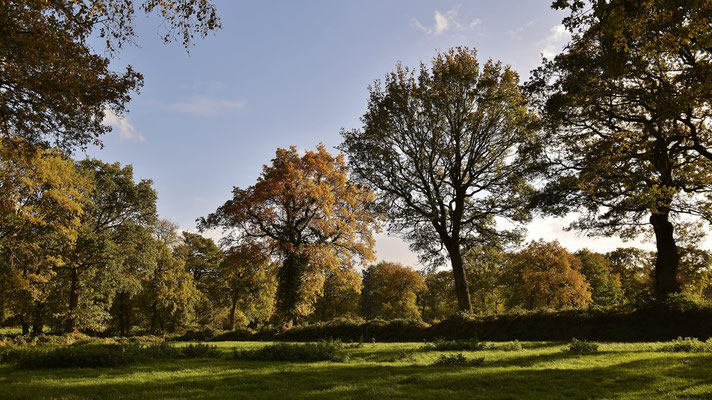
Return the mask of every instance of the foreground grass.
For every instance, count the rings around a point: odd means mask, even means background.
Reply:
[[[419,343],[365,344],[360,348],[346,349],[351,361],[343,363],[324,362],[308,363],[237,361],[231,359],[232,348],[248,349],[261,347],[263,343],[223,342],[217,344],[226,353],[223,359],[182,360],[160,361],[114,368],[47,370],[22,370],[6,365],[0,365],[0,397],[4,399],[83,398],[122,399],[166,398],[189,399],[218,398],[257,399],[370,399],[403,398],[428,399],[436,398],[499,399],[666,399],[673,398],[696,399],[712,399],[712,353],[667,353],[658,351],[662,344],[602,344],[597,354],[579,355],[561,351],[567,345],[560,343],[522,343],[524,350],[511,352],[495,350],[463,352],[468,358],[486,357],[482,366],[438,367],[430,365],[442,354],[454,354],[458,352],[422,351]]]

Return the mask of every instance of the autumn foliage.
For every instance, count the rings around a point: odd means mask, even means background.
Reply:
[[[277,309],[285,322],[310,314],[324,284],[324,271],[331,271],[344,265],[349,266],[374,259],[372,231],[377,227],[378,220],[373,207],[374,195],[368,188],[350,181],[343,155],[334,157],[320,144],[315,151],[306,151],[301,157],[295,146],[285,149],[278,149],[271,165],[265,166],[255,185],[245,188],[234,188],[233,197],[206,218],[199,221],[202,228],[222,227],[229,231],[235,241],[253,240],[260,243],[279,259]]]

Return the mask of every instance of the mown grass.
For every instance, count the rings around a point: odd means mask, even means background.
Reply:
[[[660,351],[664,344],[601,344],[597,353],[577,354],[565,351],[569,343],[522,342],[522,351],[503,351],[496,342],[493,349],[478,351],[424,351],[420,343],[365,344],[361,347],[347,346],[342,351],[348,353],[349,362],[273,362],[232,360],[233,349],[246,350],[262,348],[266,343],[242,342],[216,343],[225,356],[218,359],[189,359],[154,361],[112,368],[22,370],[8,365],[0,365],[0,397],[7,399],[92,398],[119,399],[171,398],[182,399],[223,398],[250,399],[421,399],[444,398],[493,399],[666,399],[671,398],[712,399],[712,353],[677,353]],[[431,366],[442,355],[453,355],[461,352],[467,359],[486,358],[482,364],[446,367]]]

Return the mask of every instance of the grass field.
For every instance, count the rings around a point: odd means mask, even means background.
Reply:
[[[246,349],[264,346],[264,343],[222,342],[216,344],[226,353],[223,359],[210,359],[159,361],[116,368],[21,370],[8,365],[0,365],[0,399],[94,398],[111,399],[143,399],[166,398],[189,399],[218,398],[245,399],[389,399],[394,398],[437,399],[670,399],[712,399],[712,353],[667,353],[658,351],[662,344],[602,344],[598,353],[581,355],[564,352],[565,344],[546,342],[522,343],[524,349],[520,351],[489,350],[462,353],[469,358],[486,357],[481,366],[435,366],[431,365],[441,354],[454,354],[458,352],[422,351],[419,343],[365,344],[360,348],[346,349],[350,356],[349,362],[325,362],[309,363],[238,361],[231,359],[233,348]],[[406,354],[408,358],[399,361]]]

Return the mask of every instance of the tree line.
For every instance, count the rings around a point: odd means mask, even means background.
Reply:
[[[361,129],[342,130],[341,154],[331,155],[323,145],[300,154],[295,147],[279,150],[252,186],[233,189],[232,197],[210,215],[198,219],[198,229],[223,229],[220,246],[197,234],[182,233],[156,215],[156,194],[148,180],[134,182],[130,166],[69,158],[70,150],[95,142],[108,128],[99,123],[106,109],[120,113],[142,80],[129,66],[123,75],[107,70],[112,51],[133,37],[133,1],[96,8],[26,0],[5,8],[0,16],[4,32],[0,50],[3,61],[0,112],[2,138],[0,234],[3,309],[11,309],[25,329],[102,330],[112,325],[124,335],[136,324],[156,333],[191,323],[254,326],[268,321],[286,327],[300,321],[354,314],[370,317],[418,316],[429,319],[443,318],[435,310],[490,312],[518,309],[606,306],[663,299],[682,290],[708,297],[709,253],[696,248],[712,218],[711,136],[708,126],[710,103],[710,4],[694,0],[666,2],[554,1],[552,7],[570,11],[563,22],[573,38],[561,53],[532,72],[532,79],[522,84],[515,70],[493,59],[481,64],[474,49],[459,47],[436,54],[431,63],[412,68],[400,65],[372,86]],[[525,224],[542,215],[571,215],[578,217],[569,228],[595,235],[615,235],[628,239],[649,235],[657,246],[653,257],[641,251],[621,250],[605,255],[583,251],[572,255],[556,243],[534,242],[521,249]],[[179,4],[147,1],[138,7],[148,12],[160,10],[169,28],[164,40],[180,38],[187,47],[194,33],[203,35],[220,25],[211,3],[186,0]],[[383,228],[404,238],[433,272],[424,276],[394,264],[369,265],[375,260],[373,233]],[[108,55],[98,56],[85,42],[93,34],[106,39]],[[62,50],[61,64],[46,50],[46,46]],[[450,281],[437,270],[449,266]]]

